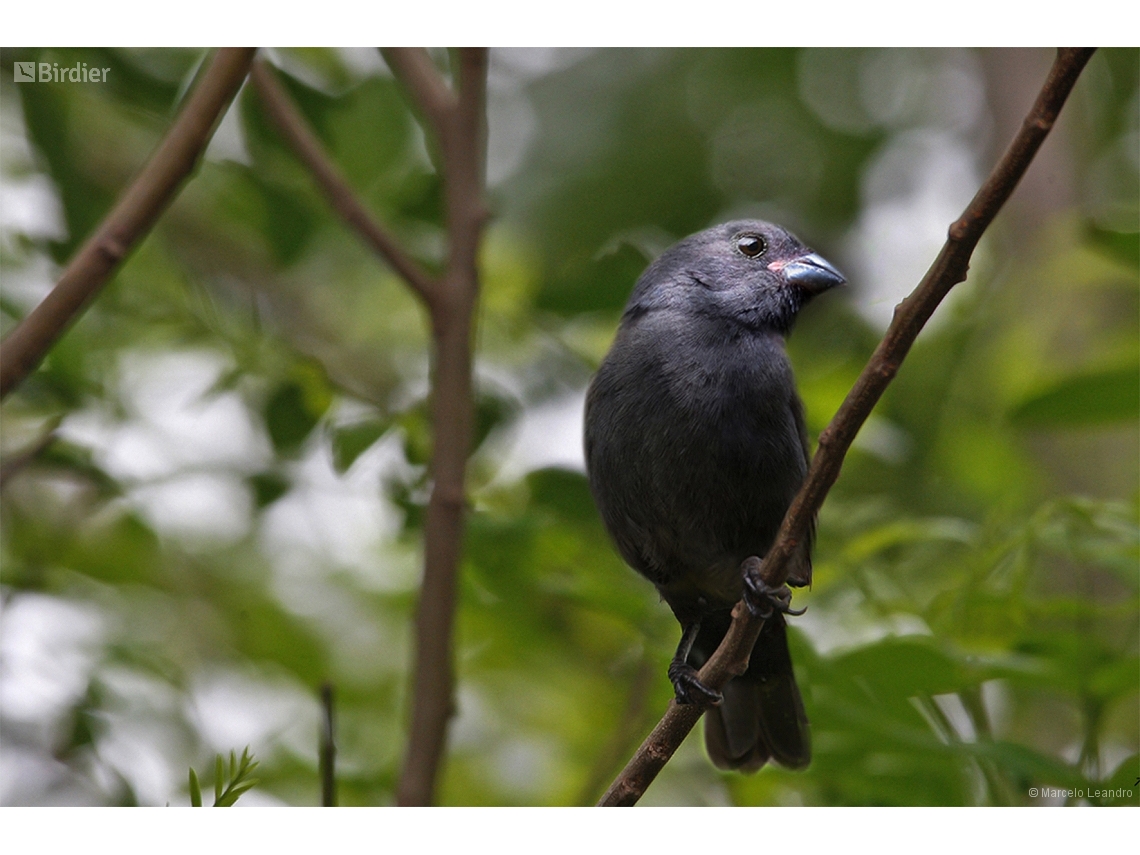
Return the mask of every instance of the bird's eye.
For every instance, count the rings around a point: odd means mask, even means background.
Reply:
[[[744,234],[737,237],[737,247],[740,252],[751,258],[755,258],[763,254],[768,246],[765,241],[761,236],[754,234]]]

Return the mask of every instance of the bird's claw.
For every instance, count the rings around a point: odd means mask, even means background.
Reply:
[[[745,562],[743,577],[744,585],[744,601],[753,616],[767,621],[776,613],[798,616],[804,614],[806,609],[792,609],[790,605],[792,596],[791,589],[785,584],[778,587],[771,587],[763,578],[761,572],[762,563],[757,559],[750,559]]]
[[[696,669],[684,662],[675,661],[669,666],[668,675],[674,688],[676,699],[679,704],[714,705],[720,704],[723,699],[723,695],[707,686],[700,681]]]

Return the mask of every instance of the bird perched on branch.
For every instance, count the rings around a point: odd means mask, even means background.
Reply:
[[[754,772],[770,759],[788,768],[803,768],[811,761],[808,723],[788,652],[784,614],[790,612],[790,589],[768,589],[757,571],[805,474],[810,457],[802,407],[783,344],[799,310],[814,296],[845,281],[840,272],[783,228],[763,221],[733,221],[690,236],[667,250],[639,277],[612,346],[590,386],[586,400],[585,451],[591,489],[604,522],[626,561],[654,584],[681,624],[682,638],[668,672],[679,703],[714,704],[706,717],[706,747],[716,766]],[[696,672],[722,641],[731,620],[731,608],[743,597],[753,612],[767,617],[744,674],[729,681],[721,694],[700,683]],[[811,583],[811,535],[800,544],[789,566],[788,583],[799,587]]]

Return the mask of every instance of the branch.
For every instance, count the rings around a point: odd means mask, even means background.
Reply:
[[[220,48],[177,118],[152,156],[95,232],[70,261],[53,290],[16,326],[0,345],[0,400],[23,381],[88,303],[106,283],[137,244],[150,230],[196,167],[220,119],[244,81],[256,48]]]
[[[334,688],[331,682],[326,681],[321,687],[320,694],[322,717],[319,745],[319,767],[321,782],[321,804],[324,808],[337,805],[335,762],[336,750],[335,739]]]
[[[409,284],[430,310],[433,342],[432,419],[433,428],[432,491],[426,514],[424,574],[416,625],[416,657],[409,745],[396,797],[401,805],[424,805],[432,803],[453,703],[452,641],[456,594],[456,579],[463,538],[466,465],[473,435],[472,328],[478,293],[477,251],[487,213],[483,202],[487,52],[484,48],[458,50],[457,94],[450,90],[424,49],[397,48],[383,51],[384,57],[423,115],[439,146],[449,248],[446,270],[437,282],[404,253],[361,204],[271,70],[259,61],[250,74],[268,114],[338,212]]]
[[[950,226],[947,242],[915,291],[897,306],[890,327],[832,421],[820,436],[819,445],[802,487],[789,508],[776,539],[763,562],[762,575],[766,583],[778,588],[786,582],[788,561],[810,525],[839,474],[846,453],[859,430],[895,374],[923,326],[953,286],[966,279],[969,261],[976,245],[1032,161],[1094,49],[1061,49],[1035,104],[1016,137],[959,219]],[[626,806],[635,804],[704,712],[696,705],[679,705],[672,701],[664,716],[600,801],[599,806]],[[733,611],[733,621],[724,641],[698,674],[702,684],[720,690],[729,678],[746,670],[749,654],[764,624],[739,602]]]
[[[373,217],[358,198],[282,85],[263,60],[253,64],[250,76],[267,113],[300,161],[306,166],[333,208],[409,285],[418,296],[430,307],[436,284],[420,265],[402,251],[395,241]]]
[[[381,53],[392,72],[412,97],[416,105],[430,122],[433,131],[442,143],[458,104],[458,98],[448,87],[426,50],[422,48],[382,48]]]
[[[458,97],[438,98],[429,91],[428,74],[408,71],[427,56],[420,52],[390,51],[404,64],[401,77],[419,99],[430,98],[438,127],[449,243],[447,267],[431,315],[434,350],[431,413],[433,429],[432,490],[426,513],[424,573],[416,622],[416,642],[411,729],[408,748],[397,790],[398,805],[431,805],[445,744],[448,721],[454,710],[452,641],[456,598],[456,581],[464,530],[466,464],[472,442],[474,413],[472,385],[472,330],[479,289],[477,252],[486,214],[484,203],[485,116],[487,49],[458,50]]]

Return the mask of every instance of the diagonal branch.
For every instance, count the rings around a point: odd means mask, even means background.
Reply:
[[[139,241],[146,236],[196,167],[221,117],[244,82],[256,48],[220,48],[157,149],[94,233],[71,260],[54,288],[13,330],[0,345],[0,398],[4,397],[29,374],[88,303],[117,270]]]
[[[417,106],[427,118],[433,131],[441,143],[448,132],[452,117],[458,105],[458,98],[448,87],[426,50],[422,48],[385,48],[380,50],[387,64],[401,84],[408,90]]]
[[[776,540],[764,560],[762,572],[765,583],[779,588],[786,582],[788,562],[839,475],[843,460],[857,433],[897,371],[915,339],[940,302],[954,285],[966,279],[970,257],[982,236],[1031,163],[1094,49],[1061,49],[1037,99],[1016,137],[959,219],[950,226],[948,240],[915,291],[896,307],[892,323],[833,420],[820,436],[819,446],[803,485],[786,514]],[[635,804],[704,712],[696,705],[679,705],[672,700],[664,716],[599,802],[599,806],[626,806]],[[739,602],[733,611],[733,621],[724,641],[698,674],[702,683],[719,691],[732,676],[746,671],[749,654],[764,624]]]
[[[333,208],[410,286],[426,304],[431,305],[436,284],[425,270],[403,251],[360,201],[274,73],[264,62],[260,60],[253,65],[250,77],[268,114],[297,157],[308,169]]]

